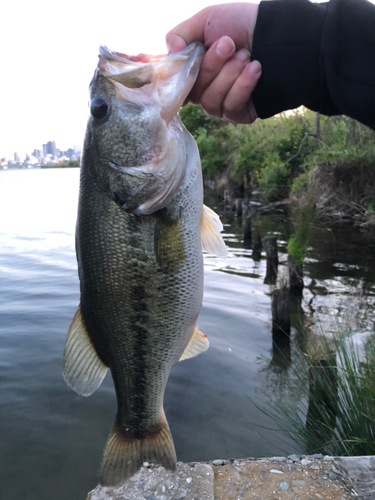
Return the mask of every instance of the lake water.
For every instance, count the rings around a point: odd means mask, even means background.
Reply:
[[[79,288],[74,246],[74,237],[78,192],[79,169],[42,169],[38,170],[0,171],[0,447],[0,499],[47,500],[85,499],[87,492],[97,484],[103,448],[114,420],[116,405],[110,374],[95,394],[88,398],[77,396],[62,379],[62,356],[67,331],[79,301]],[[220,458],[273,455],[301,451],[277,432],[264,431],[261,426],[275,426],[253,405],[252,400],[263,405],[274,392],[285,386],[288,370],[275,370],[272,361],[271,308],[271,287],[263,283],[266,272],[265,256],[258,262],[252,259],[252,251],[242,243],[240,226],[236,220],[224,218],[226,240],[229,247],[228,260],[205,256],[205,291],[203,307],[199,319],[199,328],[210,337],[210,350],[194,359],[177,364],[170,377],[165,398],[165,409],[174,438],[178,459],[184,461],[196,461]],[[330,326],[332,318],[355,321],[355,325],[369,331],[374,328],[375,274],[374,241],[371,235],[348,234],[346,230],[332,231],[323,228],[316,231],[305,267],[307,287],[304,291],[303,307],[310,321]],[[278,235],[280,250],[284,252],[288,224],[284,216],[275,214],[263,218],[262,233]],[[286,272],[286,254],[281,253],[280,273]]]

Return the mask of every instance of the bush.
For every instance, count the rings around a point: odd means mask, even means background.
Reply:
[[[294,236],[289,239],[287,246],[287,251],[290,256],[294,259],[295,264],[301,266],[306,256],[306,247],[302,246],[299,242],[296,236]]]
[[[278,199],[288,196],[291,190],[293,194],[298,194],[309,182],[310,177],[309,173],[317,164],[359,165],[372,168],[375,163],[375,135],[374,131],[345,116],[325,117],[302,108],[295,111],[281,114],[266,120],[257,120],[254,124],[233,126],[218,119],[207,116],[200,107],[190,104],[181,109],[180,115],[184,123],[197,141],[201,156],[204,175],[211,178],[219,175],[228,167],[232,178],[242,187],[245,179],[251,183],[258,183],[260,188],[269,199]],[[375,188],[372,183],[368,190],[363,190],[367,205],[375,203],[373,199],[369,199],[369,190]],[[349,192],[357,190],[354,179],[350,184]],[[363,187],[363,177],[358,181]]]
[[[291,186],[291,190],[290,191],[292,196],[297,196],[307,187],[308,183],[308,179],[309,177],[307,172],[303,172],[293,179]]]
[[[231,139],[230,129],[226,123],[219,119],[210,117],[204,113],[201,107],[188,104],[180,110],[180,117],[186,127],[193,136],[197,143],[201,159],[202,167],[202,171],[205,178],[211,179],[225,170],[228,164],[229,159],[235,148],[235,145]]]

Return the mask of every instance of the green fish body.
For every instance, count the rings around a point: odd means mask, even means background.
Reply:
[[[208,348],[207,338],[199,331],[196,324],[203,297],[203,269],[202,242],[208,241],[205,248],[225,252],[219,231],[221,227],[216,215],[203,207],[203,189],[199,156],[195,142],[180,121],[177,112],[195,81],[204,52],[202,45],[194,44],[180,53],[144,62],[145,56],[139,56],[141,62],[101,47],[98,67],[90,86],[91,102],[91,115],[88,122],[81,165],[80,189],[76,236],[76,244],[81,296],[80,304],[69,331],[64,354],[64,378],[75,391],[84,396],[92,394],[99,387],[109,367],[112,373],[118,404],[116,419],[104,453],[101,475],[101,484],[112,485],[128,479],[147,461],[158,463],[171,470],[175,469],[176,457],[173,441],[163,409],[163,397],[171,368],[181,359],[192,357]]]

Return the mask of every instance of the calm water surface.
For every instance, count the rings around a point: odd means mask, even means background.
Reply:
[[[79,301],[79,290],[74,245],[79,169],[44,169],[21,171],[0,171],[0,372],[1,384],[0,407],[0,499],[47,500],[85,499],[87,492],[97,484],[102,452],[114,419],[117,404],[110,374],[94,395],[86,399],[74,393],[62,379],[62,356],[67,331]],[[261,404],[283,385],[288,373],[272,368],[271,287],[263,284],[266,268],[264,256],[258,263],[252,259],[252,250],[244,248],[238,221],[224,218],[226,241],[230,247],[228,259],[205,257],[205,291],[203,307],[199,319],[199,327],[210,339],[210,351],[178,365],[172,371],[165,398],[165,409],[173,434],[179,460],[192,461],[220,458],[273,455],[301,451],[276,432],[263,431],[257,424],[275,427],[252,405],[251,398]],[[352,236],[322,229],[316,233],[306,266],[308,288],[304,292],[303,308],[311,320],[329,324],[332,318],[345,318],[349,304],[355,303],[355,324],[369,330],[374,326],[373,307],[375,299],[374,241],[368,236]],[[285,247],[287,223],[281,215],[264,218],[262,233],[277,233],[281,250]],[[281,254],[281,262],[285,262],[285,254]],[[282,263],[280,274],[286,269]]]

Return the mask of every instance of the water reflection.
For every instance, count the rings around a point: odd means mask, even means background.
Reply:
[[[274,425],[250,401],[266,402],[270,392],[300,404],[299,395],[289,391],[288,380],[292,379],[295,345],[303,347],[306,341],[305,328],[328,323],[333,319],[345,323],[348,319],[370,331],[374,325],[375,282],[374,241],[368,235],[321,228],[314,232],[304,269],[305,288],[301,297],[289,299],[291,329],[289,337],[272,331],[271,299],[273,291],[289,276],[285,247],[290,231],[288,218],[279,211],[258,216],[250,242],[243,242],[241,221],[232,215],[223,217],[226,243],[229,247],[228,260],[205,255],[205,297],[198,327],[210,338],[210,349],[199,357],[180,363],[173,369],[165,397],[165,408],[173,433],[179,459],[187,461],[230,457],[261,456],[302,451],[292,441],[285,441],[278,431],[270,437],[262,435],[259,425]],[[63,351],[66,333],[79,301],[78,282],[74,247],[74,233],[78,192],[78,169],[54,170],[0,172],[0,369],[1,390],[0,407],[2,452],[0,459],[0,498],[30,498],[30,490],[40,500],[82,498],[95,485],[103,447],[113,422],[115,398],[110,376],[90,399],[79,397],[67,387],[61,376]],[[278,277],[275,285],[264,284],[267,268],[265,252],[260,243],[266,235],[277,236],[279,254]]]

